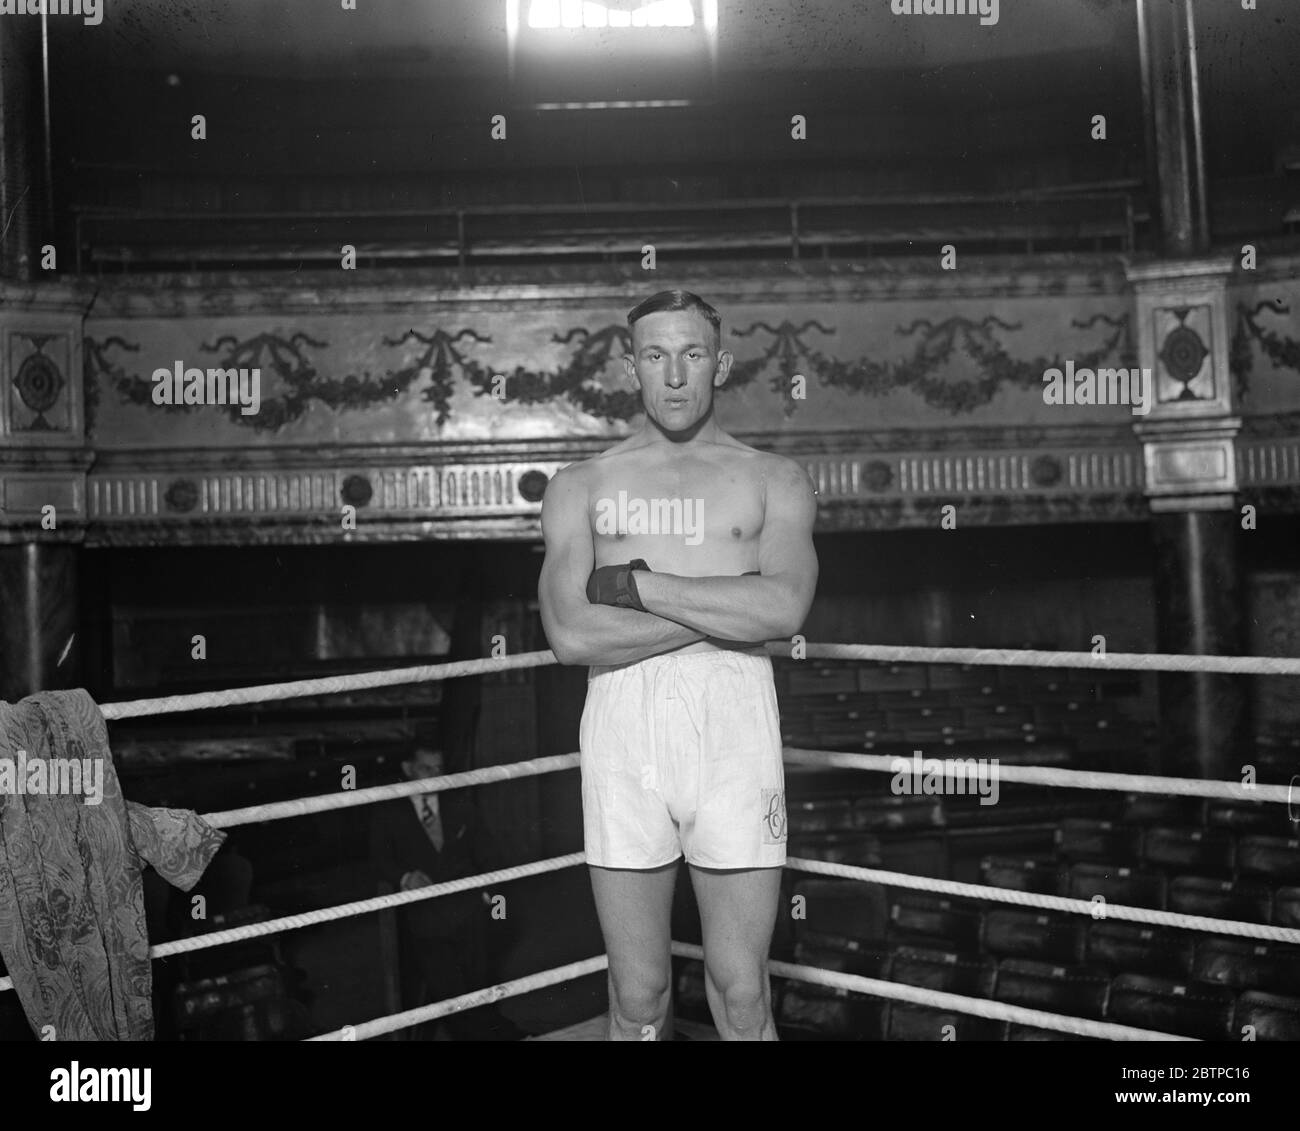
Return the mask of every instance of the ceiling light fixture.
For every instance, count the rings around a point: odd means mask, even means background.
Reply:
[[[609,5],[591,0],[529,0],[528,27],[536,29],[572,29],[692,27],[696,22],[693,0],[644,0],[639,7],[632,9]]]
[[[694,105],[693,101],[688,99],[671,99],[667,100],[630,100],[596,101],[544,102],[535,103],[533,109],[541,111],[610,110],[683,108]]]

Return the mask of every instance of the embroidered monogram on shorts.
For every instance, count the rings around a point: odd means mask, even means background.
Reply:
[[[762,807],[764,828],[763,841],[767,844],[778,844],[786,842],[786,808],[783,790],[762,789]]]

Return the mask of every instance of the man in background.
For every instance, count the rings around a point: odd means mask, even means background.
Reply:
[[[373,806],[371,833],[371,859],[380,879],[405,892],[479,873],[475,813],[471,791],[453,790],[418,794]],[[471,890],[428,900],[397,909],[401,985],[404,1010],[455,997],[490,984],[486,961],[486,909],[482,891]],[[480,1010],[450,1016],[415,1030],[416,1039],[477,1040],[498,1037],[490,1015]],[[445,773],[443,752],[419,746],[401,766],[408,781],[437,777]]]

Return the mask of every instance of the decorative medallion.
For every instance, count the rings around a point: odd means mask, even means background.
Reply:
[[[66,381],[56,362],[43,352],[47,343],[56,339],[57,335],[16,332],[11,339],[16,353],[19,342],[24,340],[31,345],[32,351],[18,363],[12,382],[17,401],[33,415],[24,420],[20,413],[13,423],[14,431],[49,432],[67,430],[58,420],[52,422],[44,415],[59,404]]]
[[[527,502],[532,503],[541,501],[549,481],[546,474],[537,470],[530,470],[522,475],[518,482],[518,489],[520,494]]]
[[[358,507],[363,507],[367,505],[373,496],[373,487],[367,476],[355,474],[345,478],[341,486],[340,494],[344,503]]]
[[[1173,311],[1180,324],[1168,333],[1159,354],[1168,373],[1184,387],[1174,400],[1200,400],[1207,399],[1192,392],[1189,386],[1199,375],[1209,351],[1197,332],[1186,325],[1186,318],[1191,312],[1189,308],[1179,308]]]
[[[177,479],[170,484],[164,495],[164,500],[169,510],[179,513],[187,513],[193,510],[198,503],[199,495],[198,486],[190,479]]]
[[[1037,487],[1050,487],[1055,485],[1062,479],[1063,473],[1062,465],[1056,457],[1048,455],[1041,455],[1034,459],[1030,467],[1030,479]]]
[[[43,414],[55,405],[65,382],[54,364],[42,354],[38,352],[28,356],[22,363],[13,382],[20,398],[27,407],[37,414],[28,427],[32,430],[47,431],[51,429]]]
[[[893,471],[887,463],[879,460],[872,460],[865,465],[863,479],[868,489],[874,492],[885,491],[893,483]]]

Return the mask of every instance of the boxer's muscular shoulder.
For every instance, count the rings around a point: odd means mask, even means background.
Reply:
[[[802,484],[806,483],[811,488],[815,487],[814,481],[808,470],[796,460],[772,453],[768,455],[770,466],[775,473]]]
[[[773,453],[765,453],[761,473],[766,505],[782,504],[800,509],[807,505],[814,505],[817,492],[816,483],[808,471],[796,461]]]
[[[635,475],[644,463],[644,459],[638,459],[636,449],[625,448],[620,444],[589,458],[581,464],[585,484],[590,496],[594,497],[616,485],[625,481],[629,475]]]
[[[632,454],[620,444],[582,460],[567,465],[556,473],[555,480],[565,479],[569,487],[590,490],[597,489],[612,475],[627,467]]]
[[[807,476],[801,466],[794,461],[779,455],[738,443],[733,447],[726,448],[717,461],[719,467],[737,478],[751,483],[760,489],[774,481],[788,480],[794,476]]]
[[[556,472],[547,483],[543,500],[543,516],[567,509],[581,503],[589,489],[589,473],[585,464],[580,462],[567,465]]]

